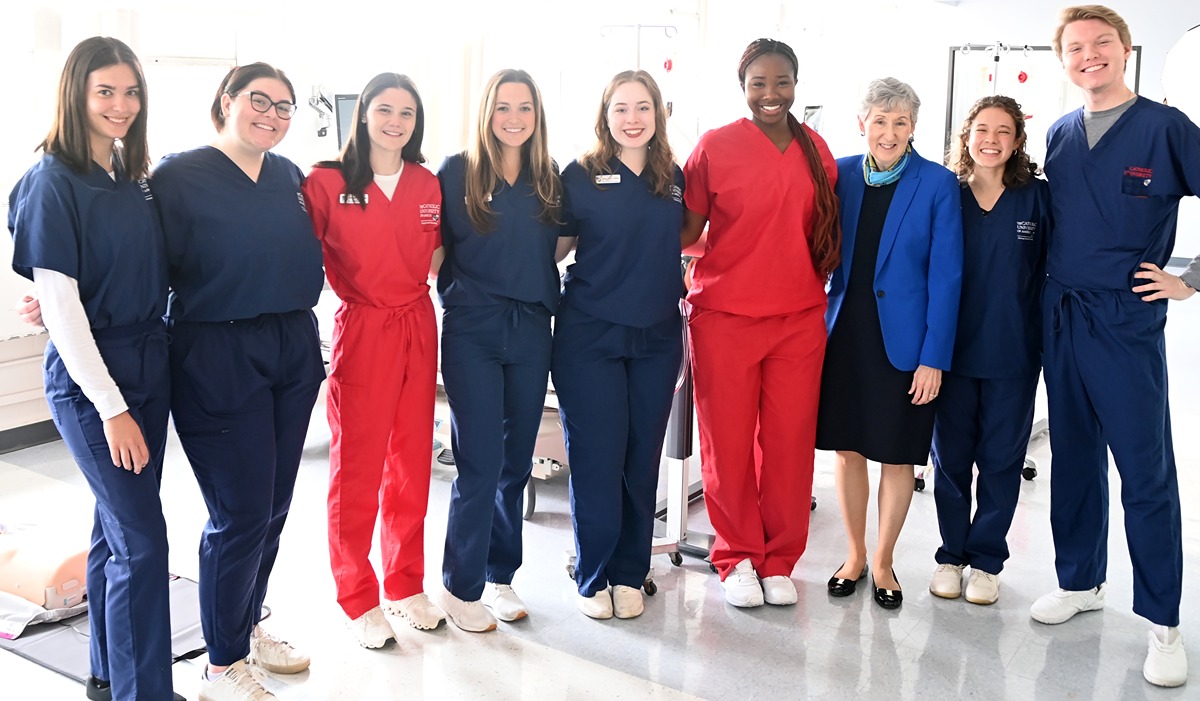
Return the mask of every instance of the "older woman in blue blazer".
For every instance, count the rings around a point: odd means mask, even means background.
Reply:
[[[849,596],[868,572],[865,536],[869,490],[867,460],[881,463],[879,486],[879,540],[874,555],[874,601],[884,608],[898,608],[903,596],[893,568],[893,553],[911,501],[915,464],[927,464],[933,431],[934,407],[943,371],[950,369],[958,312],[963,250],[960,200],[956,178],[947,168],[921,158],[910,145],[921,101],[911,87],[893,78],[871,81],[859,112],[859,126],[867,141],[867,154],[839,159],[836,191],[841,202],[842,262],[831,277],[826,322],[830,334],[824,364],[818,422],[817,448],[836,451],[836,480],[848,544],[846,561],[827,583],[832,596]]]

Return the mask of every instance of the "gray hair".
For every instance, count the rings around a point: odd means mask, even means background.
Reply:
[[[907,108],[911,114],[912,121],[916,123],[921,102],[915,91],[911,86],[892,77],[870,81],[860,107],[859,118],[865,120],[872,108],[887,112],[902,111]]]

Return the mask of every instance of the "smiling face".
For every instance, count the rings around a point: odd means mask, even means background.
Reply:
[[[989,107],[980,111],[972,122],[968,147],[968,151],[976,169],[1003,169],[1006,163],[1020,145],[1016,136],[1017,126],[1008,111],[998,107]]]
[[[915,130],[915,121],[912,117],[911,110],[902,107],[886,112],[872,105],[865,119],[860,119],[860,129],[864,132],[869,151],[874,158],[878,167],[882,170],[887,170],[898,161],[903,154]]]
[[[252,81],[239,91],[236,96],[226,95],[222,97],[222,106],[227,116],[223,131],[231,131],[231,135],[248,151],[266,152],[279,143],[286,134],[291,121],[280,118],[276,109],[272,107],[265,112],[258,112],[252,107],[250,93],[255,92],[265,95],[274,103],[292,101],[293,97],[291,92],[283,82],[275,78],[259,78]]]
[[[141,109],[140,85],[132,68],[125,64],[115,64],[92,71],[88,76],[86,103],[90,146],[93,159],[107,167],[113,145],[113,140],[125,138]]]
[[[751,111],[754,123],[761,128],[766,130],[786,125],[786,117],[795,99],[795,70],[791,63],[785,56],[771,53],[762,55],[747,66],[744,82],[744,89],[747,103]]]
[[[653,99],[647,87],[638,80],[624,82],[613,91],[606,113],[610,134],[622,150],[645,148],[654,135],[656,114]]]
[[[376,95],[366,107],[365,117],[371,148],[391,153],[399,154],[408,143],[416,127],[417,111],[416,99],[409,91],[399,88],[389,88]]]
[[[1131,48],[1123,45],[1116,28],[1098,19],[1087,19],[1069,23],[1063,29],[1061,40],[1063,66],[1069,80],[1087,93],[1100,94],[1125,90],[1124,78],[1126,62],[1131,54]]]
[[[492,132],[503,148],[519,149],[532,137],[536,124],[536,115],[532,92],[526,84],[519,82],[507,82],[498,86],[491,120]]]

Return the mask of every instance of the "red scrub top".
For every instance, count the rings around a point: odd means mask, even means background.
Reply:
[[[768,136],[747,118],[703,134],[683,169],[686,183],[685,204],[688,209],[709,219],[705,256],[697,261],[688,300],[696,306],[751,317],[764,317],[791,314],[825,303],[825,282],[814,270],[809,244],[815,207],[815,189],[802,147],[794,139],[782,154]],[[836,162],[822,138],[805,125],[821,156],[831,187],[837,182]]]
[[[378,307],[403,307],[428,294],[429,263],[433,252],[440,244],[441,195],[437,178],[423,166],[406,162],[391,201],[372,181],[366,188],[367,205],[365,209],[345,193],[344,179],[339,169],[315,167],[303,185],[303,193],[317,236],[322,242],[326,275],[337,296],[344,301]]]

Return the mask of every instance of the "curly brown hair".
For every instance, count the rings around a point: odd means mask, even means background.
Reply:
[[[969,153],[969,143],[973,124],[981,111],[990,108],[998,108],[1004,110],[1013,120],[1015,126],[1014,135],[1014,152],[1005,165],[1002,183],[1007,188],[1022,187],[1038,174],[1039,170],[1037,164],[1032,162],[1026,150],[1027,134],[1025,126],[1025,118],[1020,104],[1010,97],[998,95],[981,97],[970,109],[964,121],[957,140],[952,146],[948,159],[948,165],[958,176],[961,182],[966,182],[974,172],[975,164]]]

